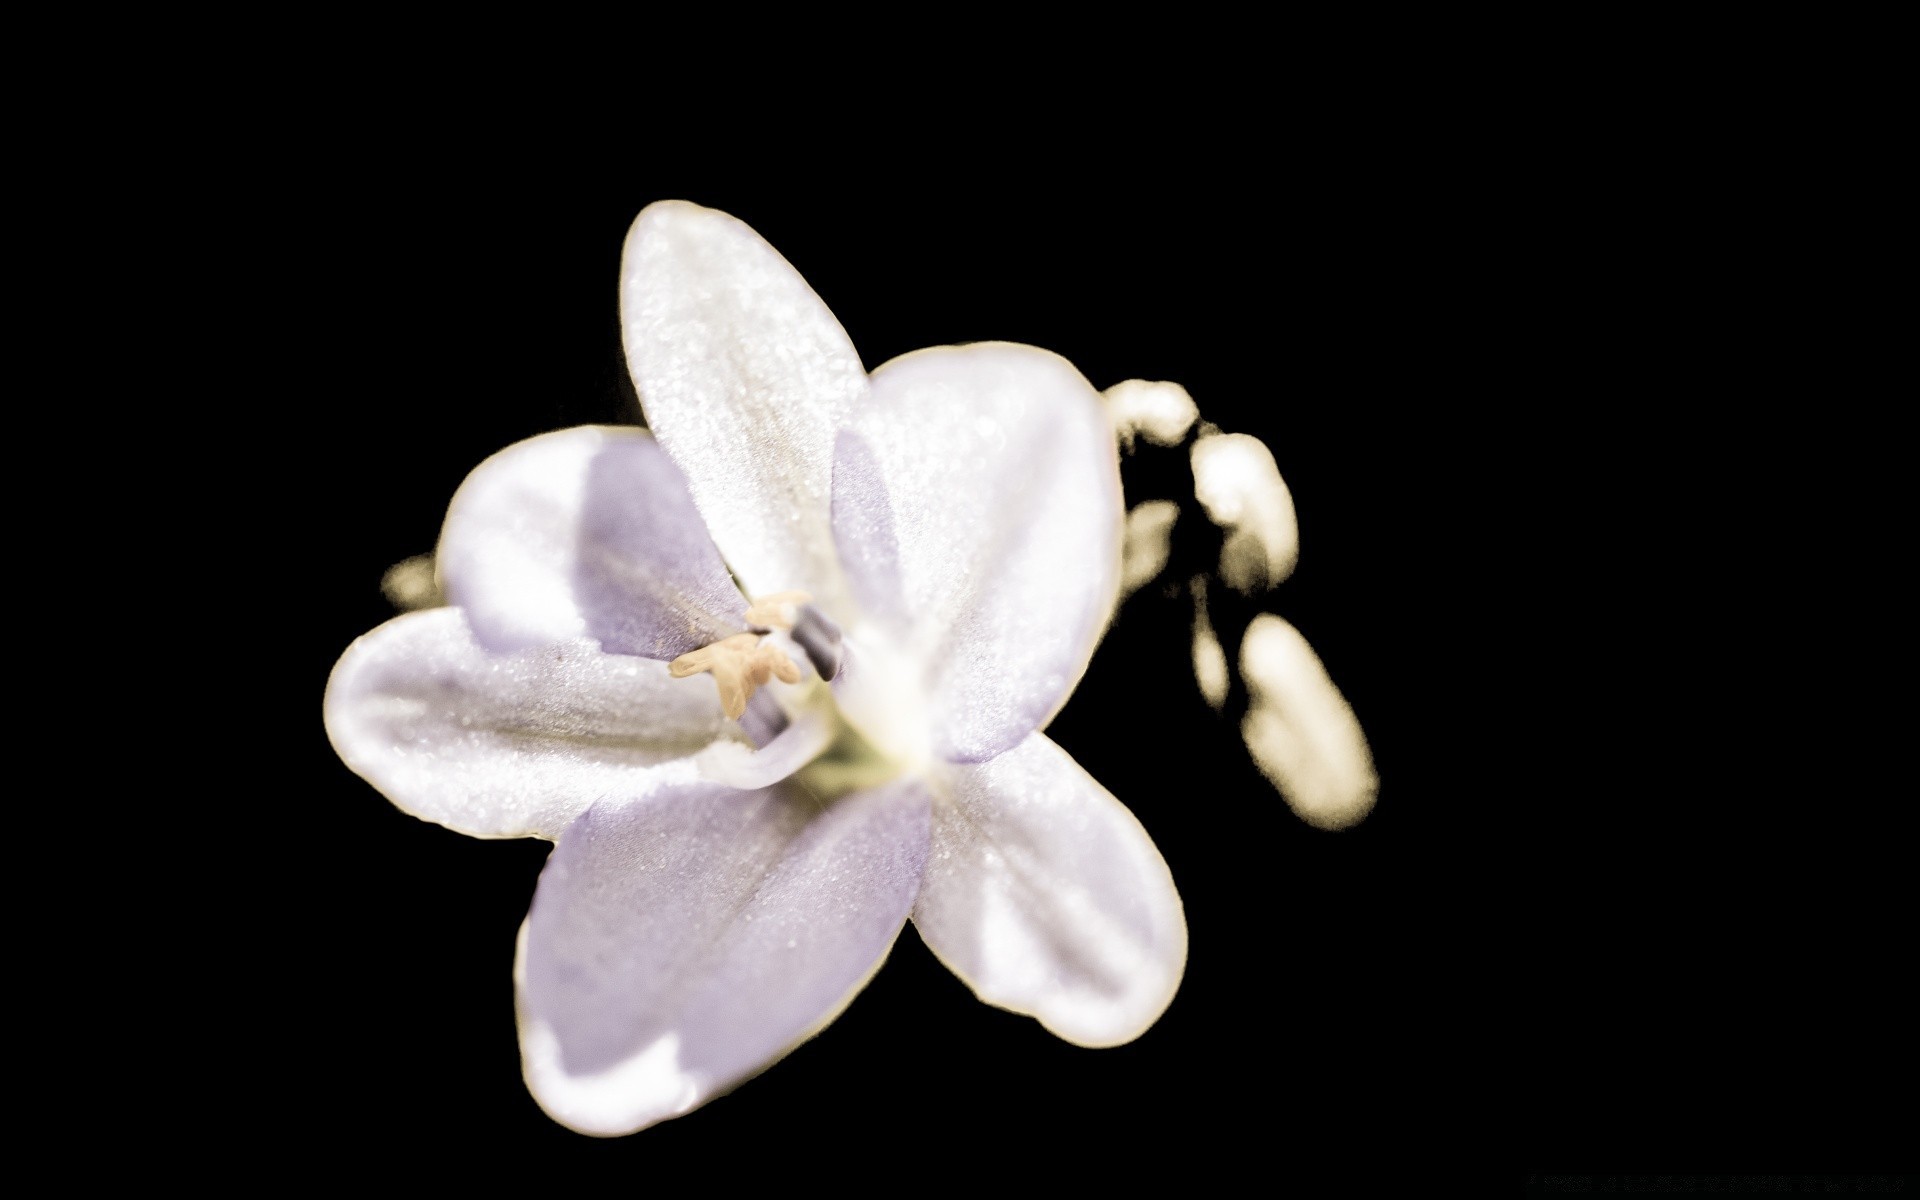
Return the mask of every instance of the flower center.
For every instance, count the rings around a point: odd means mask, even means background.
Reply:
[[[756,691],[774,677],[790,685],[799,682],[801,672],[779,647],[769,642],[767,634],[775,630],[786,631],[812,663],[823,681],[831,681],[839,670],[841,634],[837,625],[809,603],[809,593],[787,590],[758,598],[745,613],[745,623],[759,631],[734,635],[676,658],[668,667],[674,679],[705,672],[713,676],[726,716],[738,720]]]
[[[821,800],[875,784],[925,764],[930,754],[918,686],[906,663],[880,645],[860,642],[861,655],[849,678],[841,678],[846,655],[840,625],[815,606],[806,592],[786,591],[759,597],[745,611],[749,632],[734,635],[675,659],[668,668],[676,679],[700,673],[712,674],[727,716],[738,720],[758,690],[774,679],[795,685],[802,673],[788,653],[796,650],[815,668],[820,680],[810,688],[781,694],[780,703],[796,721],[813,722],[822,747],[797,776]]]
[[[776,647],[767,644],[764,635],[749,632],[735,635],[676,658],[669,665],[670,676],[681,679],[705,671],[713,676],[724,711],[729,718],[740,719],[754,693],[774,676],[787,683],[797,683],[800,678],[799,668]]]

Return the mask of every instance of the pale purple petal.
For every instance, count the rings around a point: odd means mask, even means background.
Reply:
[[[937,779],[932,852],[914,915],[915,926],[934,953],[987,1003],[1035,1016],[1052,1032],[1077,1044],[1108,1047],[1142,1034],[1168,1006],[1184,972],[1188,936],[1181,901],[1161,854],[1133,815],[1043,734],[1033,734],[1017,748],[984,764],[947,766]]]
[[[1117,596],[1124,517],[1113,434],[1098,395],[1068,362],[1046,351],[1002,342],[918,351],[875,371],[871,396],[838,442],[833,505],[835,536],[864,613],[924,673],[938,751],[953,760],[980,761],[1012,746],[1053,716],[1082,674]]]
[[[491,655],[475,641],[460,609],[439,608],[402,615],[355,641],[334,668],[324,701],[326,726],[335,749],[347,765],[408,813],[478,837],[556,836],[599,797],[635,795],[653,785],[651,775],[720,741],[743,741],[745,734],[722,713],[715,688],[704,678],[671,679],[663,662],[604,653],[586,639],[500,656]]]
[[[745,604],[708,536],[677,467],[646,431],[623,427],[578,427],[534,437],[503,450],[476,468],[455,495],[442,534],[437,561],[449,602],[465,609],[477,636],[489,649],[504,652],[589,636],[610,652],[668,660],[742,630]]]
[[[825,807],[793,786],[748,793],[700,782],[632,803],[595,805],[568,829],[543,873],[523,935],[516,971],[525,1075],[546,1112],[579,1132],[624,1134],[680,1114],[772,1063],[837,1015],[883,961],[912,905],[926,857],[929,798],[913,783],[853,794]]]
[[[868,440],[850,429],[841,431],[836,440],[833,485],[833,533],[851,594],[866,619],[875,622],[897,637],[911,629],[905,586],[901,576],[900,549],[886,475]]]
[[[834,433],[867,388],[865,371],[846,334],[819,298],[787,262],[745,224],[723,213],[678,201],[651,204],[638,216],[627,238],[622,269],[621,298],[626,354],[647,421],[688,478],[692,494],[728,563],[753,596],[793,589],[808,591],[831,614],[841,613],[843,589],[827,524]]]

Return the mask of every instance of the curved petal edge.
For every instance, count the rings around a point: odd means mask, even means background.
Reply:
[[[625,243],[620,289],[624,343],[629,367],[648,423],[687,478],[694,499],[726,561],[753,595],[801,589],[830,611],[839,609],[843,586],[828,527],[828,500],[834,433],[868,389],[864,366],[837,320],[794,268],[746,224],[727,214],[682,201],[652,203],[637,216]]]
[[[981,762],[1017,744],[1057,712],[1081,677],[1118,601],[1124,523],[1117,448],[1099,395],[1067,360],[1047,351],[1009,342],[919,350],[891,361],[874,373],[871,396],[837,444],[833,504],[834,533],[854,591],[870,619],[924,668],[940,754],[959,761]]]
[[[460,608],[436,608],[398,616],[353,642],[332,671],[324,701],[325,729],[341,760],[405,812],[477,837],[557,837],[578,815],[602,797],[641,795],[679,774],[692,778],[698,771],[688,759],[719,743],[741,742],[746,736],[721,710],[714,688],[703,679],[672,680],[663,662],[603,653],[586,638],[508,655],[493,655],[477,642]]]
[[[515,971],[525,1079],[537,1100],[554,1119],[581,1132],[604,1136],[629,1133],[684,1113],[766,1068],[830,1023],[871,978],[897,938],[919,886],[928,846],[928,796],[915,785],[896,785],[850,795],[824,807],[795,787],[740,792],[714,783],[695,783],[643,801],[594,806],[567,830],[544,872],[522,936]]]
[[[464,609],[479,642],[497,653],[588,637],[610,652],[668,660],[742,630],[746,606],[705,528],[679,470],[650,434],[637,428],[585,426],[548,433],[517,443],[487,459],[468,476],[450,504],[436,557],[448,602]]]
[[[1169,1006],[1184,974],[1188,939],[1183,907],[1166,862],[1132,813],[1043,735],[1033,734],[1017,748],[984,764],[951,766],[938,789],[928,867],[913,919],[928,947],[985,1002],[1036,1017],[1046,1028],[1070,1042],[1095,1048],[1123,1044],[1145,1032]]]

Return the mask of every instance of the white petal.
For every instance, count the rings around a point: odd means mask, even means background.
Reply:
[[[1117,599],[1123,522],[1116,447],[1097,392],[1062,358],[1042,350],[1004,342],[922,350],[892,361],[873,374],[873,395],[839,443],[834,484],[834,529],[862,607],[924,671],[938,750],[949,758],[978,761],[1008,748],[1051,718],[1078,681]]]
[[[578,427],[530,438],[494,455],[472,473],[453,498],[439,545],[438,564],[450,603],[464,608],[480,642],[501,653],[581,637],[595,638],[605,650],[667,660],[742,630],[745,604],[703,526],[676,466],[646,432],[633,427]]]
[[[1044,735],[1033,734],[1017,748],[983,764],[949,767],[937,787],[932,854],[914,916],[915,926],[932,949],[983,1001],[1037,1017],[1049,1030],[1078,1045],[1109,1046],[1132,1040],[1146,1030],[1168,1006],[1183,974],[1188,941],[1183,909],[1166,863],[1136,818]]]
[[[861,361],[837,321],[796,271],[749,227],[729,215],[683,202],[651,204],[638,216],[627,238],[622,268],[621,301],[627,359],[648,423],[683,471],[716,543],[750,595],[804,589],[830,613],[842,608],[842,589],[827,521],[834,434],[868,387]]]
[[[1229,531],[1221,553],[1220,568],[1225,583],[1244,594],[1276,585],[1292,572],[1298,557],[1298,532],[1293,502],[1270,451],[1258,438],[1243,434],[1214,434],[1198,438],[1190,451],[1197,498],[1216,524]]]
[[[882,962],[912,905],[924,865],[928,834],[928,797],[913,784],[852,794],[824,808],[796,788],[743,793],[703,782],[633,803],[594,806],[569,828],[546,866],[523,935],[516,971],[524,1070],[530,1088],[547,1113],[577,1131],[605,1135],[631,1132],[687,1111],[775,1061],[837,1016]]]
[[[719,739],[744,739],[739,727],[726,719],[709,680],[670,678],[665,664],[642,658],[608,655],[586,640],[494,657],[476,643],[459,608],[436,608],[398,617],[354,642],[335,666],[325,698],[326,726],[334,747],[346,764],[406,812],[478,837],[556,836],[601,795],[635,795],[655,785],[650,776],[664,764],[698,753]]]
[[[1257,765],[1300,817],[1317,826],[1336,830],[1358,822],[1372,807],[1379,789],[1370,751],[1356,716],[1303,636],[1293,626],[1271,614],[1260,614],[1249,625],[1241,645],[1241,672],[1252,704],[1242,723],[1243,737]]]

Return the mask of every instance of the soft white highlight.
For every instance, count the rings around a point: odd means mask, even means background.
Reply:
[[[1136,380],[1123,381],[1106,390],[1103,397],[1118,440],[1128,452],[1133,452],[1136,436],[1158,446],[1178,446],[1198,417],[1197,406],[1186,389],[1174,382]]]
[[[1361,820],[1374,804],[1379,787],[1370,752],[1358,719],[1303,636],[1291,624],[1272,614],[1260,614],[1249,626],[1241,644],[1240,667],[1252,704],[1242,723],[1242,735],[1256,764],[1301,818],[1323,829],[1341,829]]]
[[[453,579],[450,601],[464,609],[495,650],[517,650],[585,637],[590,631],[572,585],[572,568],[578,556],[579,513],[585,505],[590,461],[612,431],[581,427],[536,436],[492,455],[467,476],[453,498],[442,534],[440,553],[442,572]],[[458,585],[469,576],[476,576],[485,586],[464,588]],[[468,535],[468,525],[482,532]]]
[[[1124,537],[1121,594],[1123,599],[1156,578],[1165,567],[1169,558],[1172,531],[1178,516],[1178,505],[1171,501],[1155,500],[1135,505],[1127,514]]]
[[[619,1136],[691,1110],[701,1100],[705,1087],[698,1078],[682,1071],[679,1064],[679,1035],[670,1031],[631,1058],[601,1073],[584,1076],[569,1075],[561,1065],[561,1047],[549,1026],[529,1020],[522,1035],[523,1075],[530,1089],[551,1117],[575,1131],[600,1136]]]
[[[1229,586],[1244,594],[1276,585],[1290,574],[1298,558],[1298,536],[1294,505],[1270,450],[1257,438],[1244,434],[1211,434],[1198,439],[1190,451],[1196,497],[1216,524],[1229,531],[1219,559],[1221,576]]]
[[[523,1078],[538,1102],[554,1119],[576,1131],[597,1136],[618,1136],[691,1110],[701,1101],[705,1089],[700,1079],[680,1069],[680,1035],[674,1031],[666,1033],[629,1058],[604,1071],[589,1075],[574,1075],[565,1070],[562,1047],[552,1028],[528,1010],[521,1000],[524,996],[528,922],[523,921],[517,936],[514,971],[517,1017],[520,1028]]]
[[[844,663],[833,685],[838,710],[880,754],[910,773],[919,773],[936,761],[927,698],[920,682],[920,666],[899,650],[883,631],[870,623],[847,632],[843,643]]]

